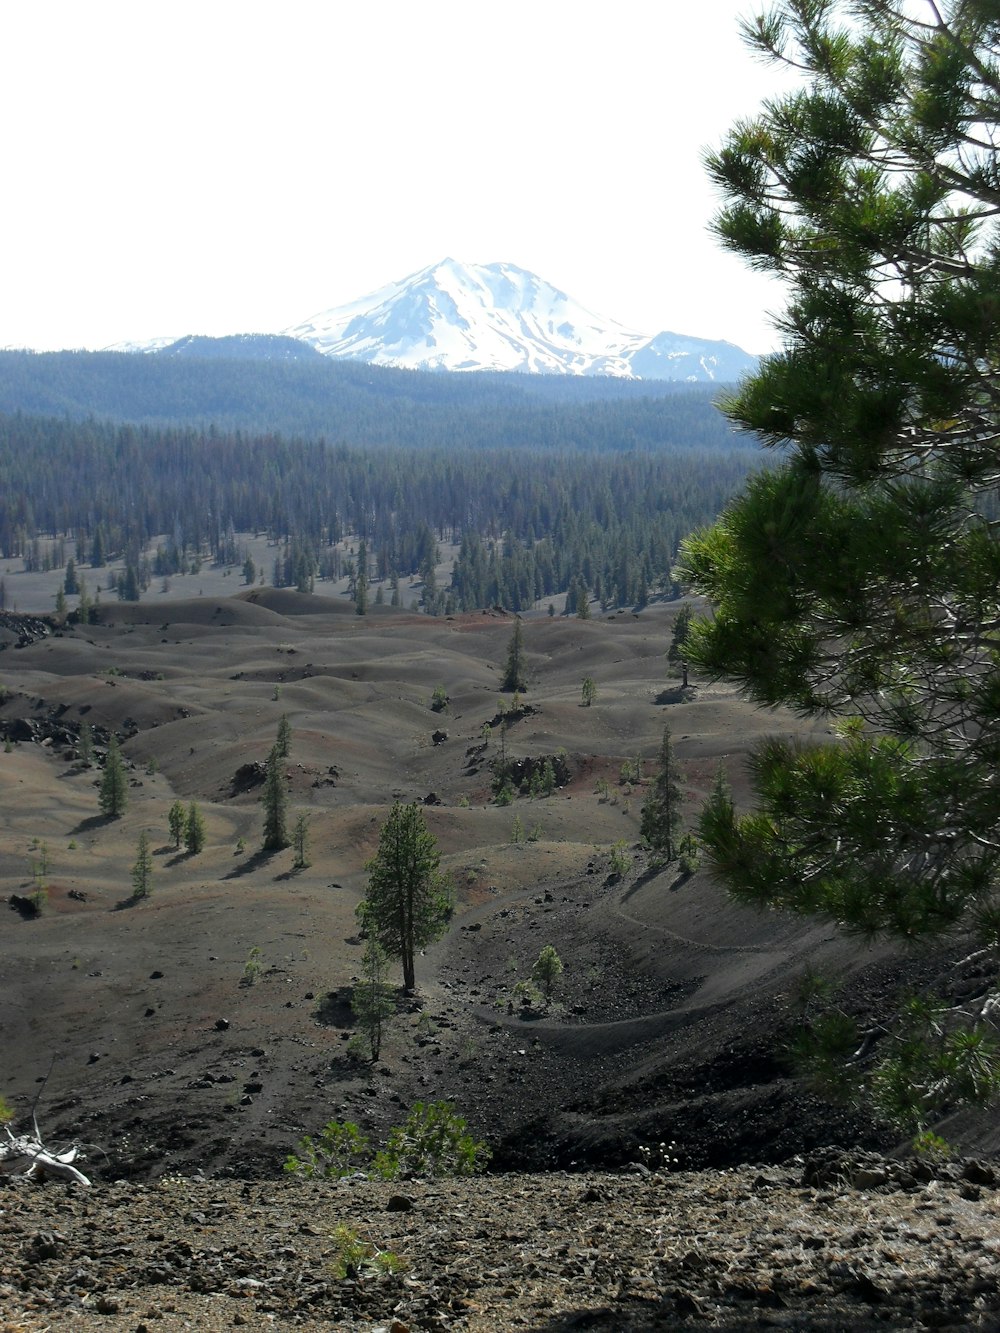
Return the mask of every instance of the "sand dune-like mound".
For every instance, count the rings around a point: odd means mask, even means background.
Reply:
[[[0,735],[9,739],[0,759],[0,896],[40,894],[42,915],[7,914],[2,932],[4,1096],[24,1108],[51,1067],[43,1114],[49,1132],[99,1142],[110,1155],[98,1172],[138,1176],[186,1169],[272,1175],[298,1136],[339,1115],[380,1132],[416,1099],[451,1099],[495,1146],[498,1162],[530,1168],[630,1161],[642,1142],[682,1138],[688,1165],[779,1159],[835,1137],[885,1143],[875,1125],[820,1105],[792,1079],[783,1055],[794,1022],[793,983],[807,963],[848,974],[853,996],[876,1012],[900,980],[930,977],[941,960],[906,962],[806,922],[735,908],[704,874],[650,869],[639,842],[639,814],[667,724],[682,766],[689,821],[723,761],[740,801],[746,793],[742,756],[759,735],[810,731],[791,715],[755,713],[728,687],[666,676],[673,606],[605,619],[525,618],[526,688],[519,701],[498,691],[515,618],[498,613],[437,620],[404,612],[361,617],[333,599],[258,588],[235,596],[104,607],[96,624],[63,627],[0,650]],[[363,950],[355,915],[382,823],[393,800],[420,801],[457,895],[451,931],[418,959],[416,997],[401,996],[376,1066],[350,1058],[350,992]],[[308,820],[308,865],[295,869],[292,852],[260,851],[262,768],[284,716],[293,733],[283,770],[291,820]],[[101,747],[115,732],[128,762],[128,810],[108,820],[98,810],[99,767],[80,760],[79,732],[89,722]],[[565,774],[554,792],[495,804],[491,768],[500,756],[528,764],[558,757]],[[534,961],[547,943],[556,947],[566,969],[550,1005],[522,1002]],[[197,805],[206,822],[206,845],[197,855],[172,845],[166,814],[176,800]],[[130,874],[143,831],[153,847],[153,893],[135,903]],[[583,677],[596,682],[594,703],[582,706]],[[449,702],[432,708],[438,685]]]

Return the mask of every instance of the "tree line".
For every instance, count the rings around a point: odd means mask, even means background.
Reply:
[[[748,441],[735,434],[715,441],[696,437],[668,447],[592,453],[574,448],[365,448],[208,429],[152,427],[0,414],[0,557],[22,559],[29,568],[63,567],[64,560],[99,568],[108,560],[124,560],[133,577],[124,577],[120,595],[134,595],[154,577],[189,570],[205,559],[228,565],[245,563],[237,533],[265,533],[282,553],[274,568],[263,572],[273,583],[311,587],[313,579],[348,576],[338,545],[348,533],[365,544],[365,580],[384,582],[420,574],[428,611],[466,610],[499,602],[515,610],[572,588],[612,605],[634,604],[666,582],[681,539],[716,515],[744,481],[756,458]],[[437,544],[445,540],[461,544],[451,588],[433,586]]]

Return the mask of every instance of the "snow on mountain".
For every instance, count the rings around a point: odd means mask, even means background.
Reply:
[[[315,360],[322,354],[313,345],[286,335],[266,334],[242,334],[217,337],[189,335],[156,349],[159,355],[204,360],[232,359],[241,360]]]
[[[756,367],[756,359],[731,342],[719,340],[704,340],[664,331],[658,334],[633,353],[629,360],[631,375],[643,379],[701,379],[722,382],[733,382]]]
[[[346,305],[321,312],[284,332],[329,356],[414,369],[517,371],[680,380],[732,380],[753,367],[757,360],[732,344],[684,337],[664,332],[651,337],[591,312],[541,278],[511,264],[470,265],[447,259]]]
[[[142,341],[126,340],[107,345],[100,350],[108,352],[137,353],[153,353],[158,352],[175,343],[177,339],[173,336],[166,336]]]

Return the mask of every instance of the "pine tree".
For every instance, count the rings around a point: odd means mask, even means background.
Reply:
[[[402,963],[404,987],[411,991],[415,984],[415,953],[445,932],[453,910],[453,897],[450,887],[439,871],[440,856],[435,839],[427,828],[423,813],[415,802],[408,805],[395,802],[380,832],[378,850],[366,866],[369,876],[367,893],[356,911],[363,929],[381,945],[391,957],[399,957]]]
[[[89,766],[93,758],[93,738],[91,725],[85,721],[80,724],[77,749],[80,760]]]
[[[692,608],[689,603],[684,603],[674,618],[671,641],[667,654],[668,663],[675,664],[683,658],[685,647],[690,633],[693,616]]]
[[[131,879],[133,890],[133,896],[137,899],[146,898],[152,891],[153,861],[147,833],[144,829],[140,834],[137,847],[137,856],[132,868]]]
[[[139,602],[141,595],[141,589],[137,569],[130,561],[126,566],[124,574],[120,582],[118,591],[120,599],[131,602]]]
[[[368,568],[366,543],[362,540],[359,544],[358,561],[358,566],[355,583],[355,610],[357,615],[366,615],[368,608]]]
[[[188,853],[193,855],[201,852],[205,846],[206,836],[206,827],[203,815],[196,803],[192,801],[189,805],[186,813],[185,826],[185,846]]]
[[[280,758],[284,760],[288,758],[290,753],[292,734],[292,729],[286,714],[282,714],[278,727],[276,741],[276,747]]]
[[[659,755],[659,767],[642,805],[640,821],[640,830],[643,841],[651,850],[655,858],[671,862],[677,854],[677,844],[682,824],[682,799],[681,774],[674,755],[669,728],[665,727]]]
[[[170,835],[173,839],[175,848],[179,849],[186,836],[187,818],[187,810],[181,801],[174,801],[168,812],[168,827]]]
[[[264,809],[263,850],[280,850],[290,845],[287,830],[287,798],[284,774],[278,749],[274,746],[268,755],[262,801]]]
[[[78,575],[78,593],[77,616],[79,623],[84,624],[89,623],[92,607],[92,603],[89,597],[84,575]]]
[[[118,818],[125,812],[128,798],[128,787],[125,767],[116,739],[112,737],[108,746],[101,783],[99,789],[99,806],[102,813],[109,818]]]
[[[292,840],[295,855],[293,865],[295,869],[307,869],[311,863],[308,853],[308,840],[309,816],[301,812],[297,818],[293,831]]]
[[[519,691],[525,689],[525,668],[523,642],[523,628],[521,617],[517,615],[509,643],[506,665],[500,688],[505,691]]]
[[[547,1004],[551,1001],[552,993],[564,970],[564,966],[554,946],[548,944],[542,948],[532,968],[532,979],[541,989]]]
[[[887,935],[910,943],[959,936],[994,953],[1000,943],[1000,652],[1000,534],[995,523],[1000,357],[996,315],[1000,194],[1000,18],[995,5],[966,0],[787,3],[747,25],[756,52],[803,70],[807,86],[769,104],[754,122],[738,124],[708,168],[730,200],[715,224],[723,243],[787,282],[790,300],[780,324],[785,344],[724,405],[731,420],[783,449],[773,468],[756,476],[714,527],[686,542],[681,573],[714,604],[714,619],[693,625],[686,655],[712,674],[731,676],[762,705],[788,704],[804,715],[840,716],[837,740],[803,746],[773,739],[758,746],[750,765],[758,809],[738,817],[729,799],[712,798],[700,827],[711,863],[740,901],[815,915],[869,936]],[[952,1007],[946,1023],[905,1015],[868,1070],[867,1085],[892,1123],[920,1130],[948,1102],[991,1095],[1000,1085],[1000,1066],[985,1009]]]

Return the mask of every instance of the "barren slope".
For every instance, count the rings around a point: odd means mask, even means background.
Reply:
[[[634,1157],[639,1142],[682,1141],[686,1165],[779,1159],[815,1143],[873,1133],[809,1100],[786,1076],[782,1060],[793,980],[807,962],[849,971],[857,994],[876,1004],[898,978],[898,965],[812,924],[736,910],[704,875],[648,874],[637,844],[642,786],[629,793],[618,780],[623,761],[642,758],[646,776],[669,721],[694,810],[723,760],[740,790],[740,757],[756,735],[803,728],[790,717],[753,712],[728,688],[698,684],[684,696],[663,678],[672,607],[587,621],[542,617],[525,622],[530,710],[509,727],[505,744],[516,757],[565,753],[571,780],[549,798],[491,805],[489,762],[497,748],[498,685],[514,619],[499,612],[442,620],[385,610],[361,619],[326,599],[261,589],[232,598],[104,608],[101,624],[40,635],[19,648],[9,628],[0,655],[0,734],[16,738],[0,759],[0,895],[26,894],[44,880],[49,904],[41,919],[0,916],[2,1091],[23,1110],[51,1068],[40,1117],[50,1135],[76,1134],[98,1145],[91,1167],[107,1174],[188,1170],[272,1174],[300,1134],[344,1114],[380,1131],[417,1098],[451,1098],[508,1165],[614,1164]],[[458,892],[453,930],[418,963],[418,997],[402,997],[380,1064],[371,1070],[346,1058],[350,986],[361,958],[354,914],[382,820],[393,799],[421,800]],[[294,729],[287,771],[292,814],[309,814],[312,865],[294,872],[291,851],[261,856],[259,791],[251,765],[265,760],[283,713]],[[74,760],[80,722],[123,735],[132,797],[122,820],[103,820],[97,806],[98,771]],[[566,965],[558,1002],[550,1011],[525,1010],[510,992],[549,942]],[[173,849],[166,830],[169,805],[195,800],[207,817],[208,845],[197,857]],[[155,847],[154,894],[129,906],[131,864],[142,829]],[[240,984],[250,950],[259,949],[264,968],[256,985]],[[623,842],[631,867],[623,877],[610,874],[609,848]],[[593,708],[579,702],[585,674],[598,685]],[[451,700],[443,714],[429,708],[438,684]],[[932,975],[935,959],[906,966]]]

